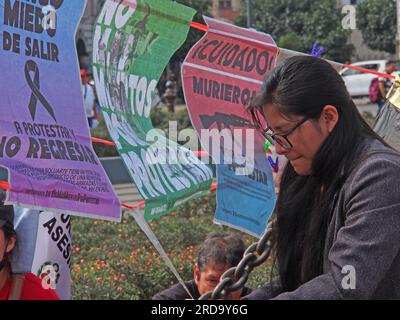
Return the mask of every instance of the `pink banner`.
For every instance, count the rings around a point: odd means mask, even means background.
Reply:
[[[185,96],[192,122],[199,135],[203,146],[217,163],[217,177],[218,183],[216,220],[254,235],[261,235],[275,204],[274,184],[271,169],[265,153],[263,152],[264,140],[259,133],[255,132],[251,117],[247,110],[252,98],[259,89],[265,76],[275,65],[278,52],[278,48],[272,38],[267,34],[245,29],[212,19],[205,18],[209,31],[191,50],[187,56],[182,68],[183,83]]]

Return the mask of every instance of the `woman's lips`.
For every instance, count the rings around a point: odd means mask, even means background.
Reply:
[[[288,160],[292,163],[302,158],[300,157],[290,160]]]

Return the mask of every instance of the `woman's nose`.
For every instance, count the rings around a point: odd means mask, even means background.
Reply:
[[[275,150],[277,154],[281,155],[285,155],[291,150],[286,149],[283,147],[278,143],[276,143],[275,146]]]

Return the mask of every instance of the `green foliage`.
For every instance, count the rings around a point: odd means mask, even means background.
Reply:
[[[178,130],[182,130],[188,128],[193,128],[190,120],[188,112],[186,108],[181,110],[177,110],[173,113],[169,112],[165,109],[156,109],[152,111],[151,116],[152,123],[154,127],[163,130],[168,130],[169,126],[169,121],[177,121],[178,126]]]
[[[91,129],[91,136],[101,139],[109,141],[113,141],[112,140],[109,134],[103,117],[100,113],[98,117],[99,124],[95,129]],[[114,147],[102,144],[103,143],[93,143],[93,147],[95,152],[98,157],[107,157],[118,156],[118,152],[117,151]]]
[[[385,51],[389,53],[394,54],[396,51],[395,39],[397,30],[396,19],[396,0],[366,0],[357,6],[357,27],[361,30],[364,41],[370,49]]]
[[[280,37],[277,42],[277,45],[282,48],[289,49],[295,51],[300,51],[300,53],[303,49],[302,40],[296,33],[290,32]]]
[[[318,42],[320,46],[325,48],[324,58],[341,62],[349,60],[352,54],[353,46],[348,41],[350,33],[342,28],[342,21],[343,17],[340,8],[336,7],[336,0],[258,0],[253,2],[253,19],[254,23],[253,27],[258,30],[271,34],[273,38],[279,42],[282,36],[287,44],[287,34],[293,34],[297,36],[296,49],[301,52],[310,53],[312,49],[314,42]],[[242,13],[238,18],[237,23],[242,26],[246,26],[246,18],[247,12],[245,3],[243,3]]]
[[[116,223],[73,217],[72,222],[73,241],[72,268],[72,293],[73,299],[150,299],[153,295],[177,282],[174,277],[152,245],[129,214],[125,212],[121,223]],[[150,223],[152,229],[184,280],[189,280],[193,278],[193,264],[196,258],[196,249],[209,232],[216,231],[239,233],[244,240],[247,246],[257,240],[227,227],[223,227],[212,223],[216,205],[214,192],[205,197],[191,201],[169,215]],[[253,271],[248,283],[253,287],[257,287],[268,281],[270,274],[270,261]]]

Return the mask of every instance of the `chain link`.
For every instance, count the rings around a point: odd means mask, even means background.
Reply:
[[[225,271],[222,275],[218,284],[213,291],[210,291],[202,295],[198,300],[221,299],[226,298],[230,293],[241,289],[245,286],[250,274],[255,267],[257,267],[266,261],[270,255],[272,248],[272,242],[271,240],[273,228],[275,221],[271,221],[268,225],[265,231],[259,241],[250,245],[245,251],[242,259],[235,268],[233,267]]]

